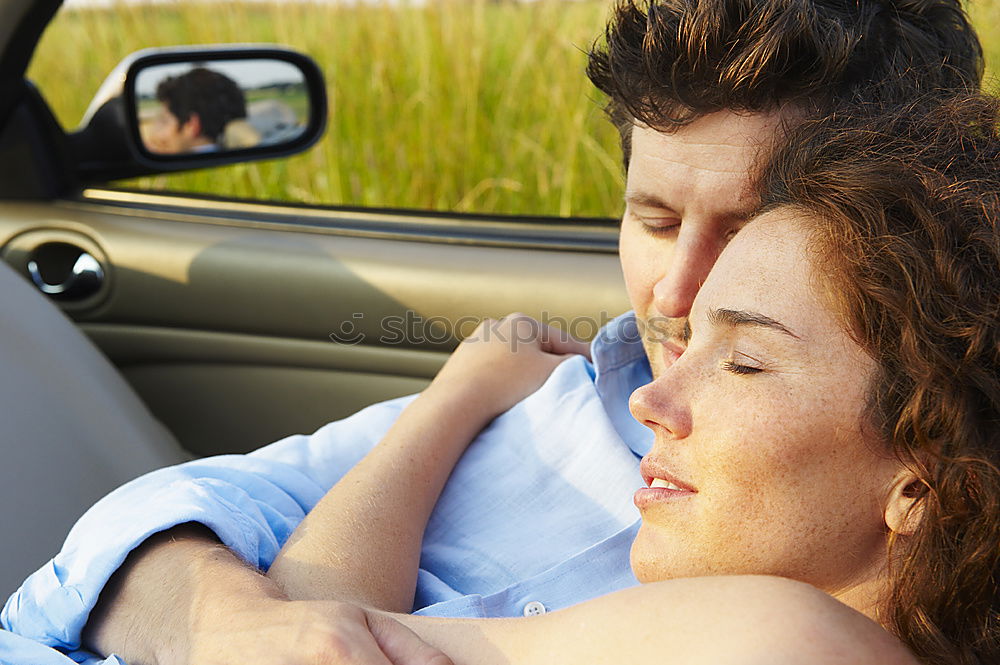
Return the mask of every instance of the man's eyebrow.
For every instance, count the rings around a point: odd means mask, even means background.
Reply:
[[[760,313],[720,308],[721,309],[711,309],[708,313],[708,321],[715,325],[723,325],[731,327],[744,326],[758,326],[773,329],[788,335],[798,340],[803,339],[781,323]]]
[[[655,194],[643,192],[625,192],[624,201],[628,204],[639,205],[667,210],[676,212],[674,208],[661,198]]]

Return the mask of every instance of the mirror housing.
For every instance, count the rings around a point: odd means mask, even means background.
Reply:
[[[288,49],[262,45],[223,45],[217,46],[146,49],[129,55],[107,77],[85,113],[79,129],[68,136],[70,151],[74,158],[79,184],[95,184],[117,179],[196,169],[291,155],[309,148],[324,134],[328,106],[322,72],[311,58]],[[164,138],[173,130],[187,139]],[[204,122],[197,112],[203,108]],[[179,119],[171,109],[184,115]]]

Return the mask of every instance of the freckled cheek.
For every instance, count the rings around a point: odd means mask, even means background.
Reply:
[[[816,432],[809,428],[797,427],[808,416],[790,409],[776,415],[773,406],[776,402],[773,396],[768,407],[754,408],[755,399],[728,413],[702,414],[699,419],[704,423],[719,422],[726,423],[725,429],[712,432],[713,427],[709,426],[701,438],[708,447],[705,454],[707,478],[728,478],[731,486],[738,492],[752,486],[758,492],[777,487],[800,486],[804,478],[812,475],[815,469],[821,469],[823,463],[816,455]],[[739,397],[730,396],[728,403],[739,404]]]
[[[786,432],[784,436],[772,440],[771,445],[763,445],[745,480],[767,490],[763,493],[777,509],[782,509],[790,515],[804,513],[807,520],[832,511],[837,512],[845,489],[857,474],[849,472],[843,452],[835,445],[836,439],[831,432],[804,431],[800,432]]]
[[[856,478],[860,471],[852,433],[837,418],[817,416],[822,399],[810,400],[763,391],[722,401],[715,394],[715,403],[732,407],[694,415],[704,425],[697,440],[690,442],[700,448],[699,481],[703,482],[704,499],[712,499],[712,509],[706,512],[715,520],[735,531],[729,538],[755,541],[763,535],[773,539],[775,548],[811,524],[826,524],[826,528],[851,521],[858,511],[856,492],[850,490],[851,477]]]

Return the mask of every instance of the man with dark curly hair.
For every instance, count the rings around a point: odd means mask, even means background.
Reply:
[[[236,82],[223,74],[203,67],[196,67],[183,74],[166,78],[158,84],[155,95],[160,105],[148,131],[144,138],[148,149],[154,153],[169,154],[211,152],[219,149],[224,132],[228,124],[235,120],[246,118],[247,112],[244,94]]]
[[[537,392],[501,415],[474,441],[449,478],[424,535],[413,610],[439,616],[535,616],[637,583],[628,567],[628,550],[639,524],[629,501],[639,483],[639,459],[650,451],[652,433],[629,415],[628,395],[664,372],[686,348],[685,322],[694,297],[720,253],[759,203],[749,175],[790,125],[853,101],[907,100],[922,92],[977,90],[984,70],[980,44],[957,0],[620,0],[590,59],[589,76],[609,98],[609,112],[621,134],[627,180],[619,253],[633,310],[603,328],[590,349],[592,360],[566,360]],[[112,493],[83,517],[54,563],[30,578],[5,608],[4,624],[43,643],[86,658],[114,652],[132,663],[447,663],[447,659],[391,619],[367,615],[362,609],[324,599],[313,560],[296,559],[293,541],[283,556],[296,564],[282,587],[263,574],[306,514],[321,520],[322,497],[385,433],[412,397],[373,406],[308,436],[294,436],[246,456],[201,460],[152,473]]]

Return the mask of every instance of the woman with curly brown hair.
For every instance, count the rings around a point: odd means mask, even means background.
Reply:
[[[877,363],[867,387],[866,423],[913,477],[903,491],[912,503],[903,517],[905,528],[888,530],[887,584],[874,614],[879,622],[903,640],[925,663],[1000,663],[1000,169],[1000,113],[996,99],[971,96],[939,105],[915,104],[860,120],[847,113],[802,127],[772,160],[761,181],[766,209],[793,209],[811,237],[810,255],[827,287],[831,305],[860,349]]]
[[[906,663],[990,665],[1000,662],[1000,168],[1000,107],[994,99],[974,97],[891,109],[854,108],[797,127],[761,171],[761,210],[724,251],[694,301],[686,351],[668,370],[632,395],[632,414],[657,434],[635,500],[644,520],[632,547],[632,570],[645,585],[541,617],[484,621],[401,618],[458,663],[632,662],[653,657],[684,663]],[[562,340],[526,316],[517,315],[480,327],[369,456],[339,484],[290,540],[270,571],[296,597],[334,597],[383,609],[408,610],[424,523],[448,473],[477,429],[539,385],[580,344]],[[355,524],[348,538],[329,525]]]

